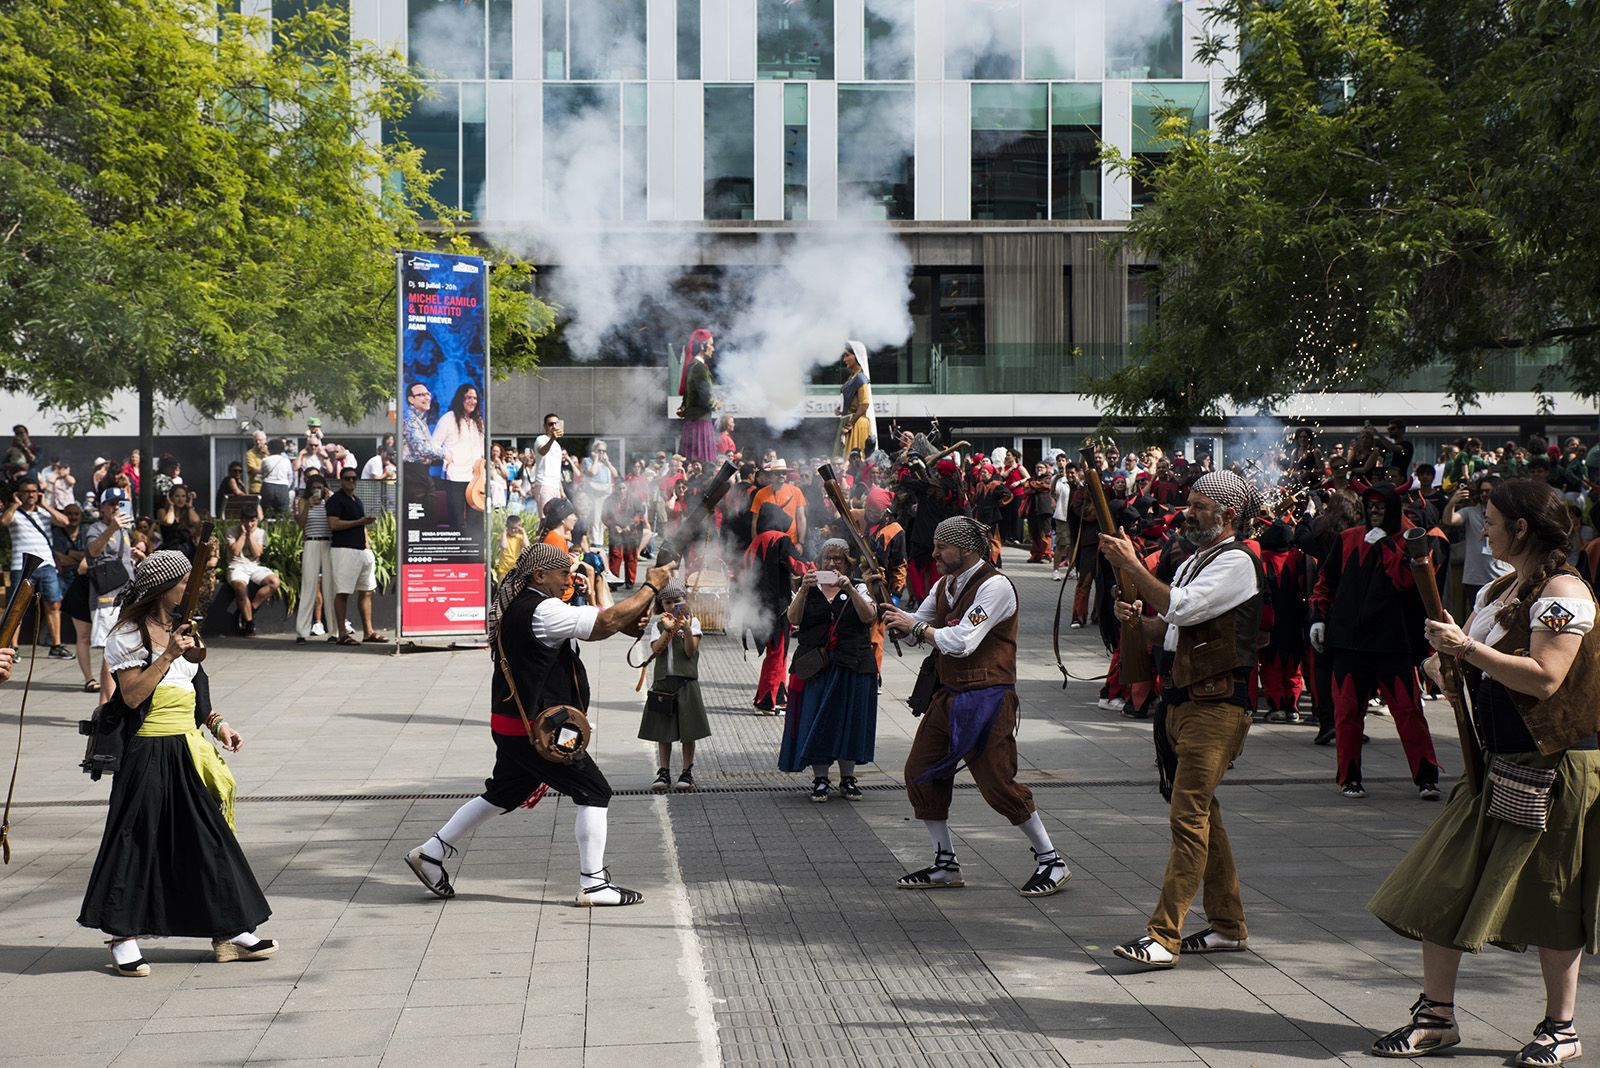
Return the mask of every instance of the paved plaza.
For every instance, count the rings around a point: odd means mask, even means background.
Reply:
[[[620,795],[612,803],[608,860],[616,880],[646,893],[640,907],[590,911],[572,907],[577,867],[570,806],[559,797],[490,822],[453,865],[459,897],[445,903],[426,895],[401,859],[483,782],[493,758],[486,722],[491,667],[486,652],[294,645],[288,637],[218,644],[207,662],[217,706],[248,740],[231,764],[240,783],[239,835],[275,912],[261,933],[284,947],[268,962],[217,965],[199,940],[148,941],[149,979],[115,978],[100,936],[73,923],[102,827],[109,784],[82,776],[76,722],[88,712],[73,663],[36,659],[8,867],[0,869],[0,1011],[8,1066],[309,1064],[462,1066],[897,1065],[1371,1065],[1363,1052],[1375,1034],[1401,1023],[1420,985],[1418,953],[1363,911],[1368,896],[1439,807],[1416,801],[1390,721],[1370,719],[1366,801],[1343,800],[1332,780],[1332,751],[1311,746],[1311,727],[1257,724],[1220,798],[1243,877],[1253,953],[1184,960],[1175,972],[1137,972],[1110,948],[1141,933],[1167,856],[1166,810],[1154,786],[1149,726],[1095,708],[1097,683],[1072,683],[1064,693],[1049,648],[1056,589],[1044,567],[1007,558],[1023,600],[1021,770],[1074,874],[1062,894],[1032,901],[1014,892],[1032,869],[1026,840],[962,788],[951,816],[967,887],[937,894],[895,890],[895,877],[928,861],[928,839],[907,806],[898,776],[916,723],[904,708],[918,658],[886,656],[876,764],[860,770],[864,802],[809,803],[809,778],[775,772],[781,719],[749,715],[757,661],[732,635],[707,638],[701,678],[716,734],[701,745],[695,795],[650,796],[654,748],[634,738],[641,703],[622,637],[584,650],[597,694],[597,757]],[[1536,958],[1495,952],[1467,960],[1458,997],[1465,1041],[1449,1064],[1503,1065],[1543,1014]],[[1104,669],[1093,631],[1065,633],[1072,670],[1089,677]],[[26,660],[0,695],[0,737],[11,747]],[[1440,756],[1453,773],[1460,763],[1446,706],[1429,707]]]

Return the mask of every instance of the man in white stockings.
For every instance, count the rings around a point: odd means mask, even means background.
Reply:
[[[913,614],[893,609],[883,615],[890,632],[917,645],[932,645],[939,683],[917,729],[906,764],[904,781],[916,816],[925,823],[935,853],[932,866],[903,876],[896,886],[912,890],[953,888],[963,885],[948,823],[955,774],[963,761],[988,805],[1027,835],[1035,860],[1033,872],[1018,892],[1026,896],[1054,895],[1071,877],[1067,865],[1053,845],[1026,786],[1016,782],[1018,706],[1016,683],[1017,594],[1012,584],[988,561],[989,527],[970,517],[958,515],[939,522],[933,537],[934,562],[943,576]]]
[[[541,757],[530,742],[517,698],[530,719],[551,706],[568,705],[588,713],[590,686],[578,650],[579,641],[598,641],[620,632],[639,635],[655,596],[671,576],[677,565],[651,568],[641,589],[604,611],[594,606],[576,607],[560,599],[573,579],[570,556],[553,546],[542,543],[529,546],[499,588],[488,619],[491,652],[497,659],[492,691],[491,727],[496,748],[496,763],[482,795],[463,804],[438,832],[406,855],[406,861],[425,887],[442,899],[456,894],[443,863],[456,854],[473,831],[491,818],[535,801],[545,788],[562,793],[575,803],[579,869],[578,906],[626,906],[642,901],[642,893],[613,885],[603,863],[611,788],[590,754],[584,751],[573,764],[558,763]],[[515,682],[515,695],[498,661],[501,655]]]

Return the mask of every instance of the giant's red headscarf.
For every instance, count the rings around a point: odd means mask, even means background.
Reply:
[[[684,349],[678,396],[683,396],[686,390],[688,368],[694,358],[703,352],[707,343],[713,339],[713,333],[709,330],[702,328],[693,331]]]

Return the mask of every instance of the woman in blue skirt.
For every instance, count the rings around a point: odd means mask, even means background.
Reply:
[[[873,761],[877,712],[876,663],[872,643],[877,610],[865,584],[851,581],[849,547],[845,541],[831,538],[821,547],[818,570],[806,573],[787,611],[788,621],[799,629],[791,666],[789,711],[779,756],[779,768],[789,773],[811,768],[814,778],[810,800],[826,803],[832,791],[827,771],[837,761],[840,771],[839,794],[851,802],[863,799],[855,775],[856,764]]]

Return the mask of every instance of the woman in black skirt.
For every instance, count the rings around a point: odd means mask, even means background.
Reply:
[[[107,822],[78,922],[109,934],[114,969],[118,975],[143,977],[151,973],[135,939],[141,936],[210,937],[217,962],[263,959],[276,951],[277,943],[257,938],[254,930],[271,912],[234,834],[234,780],[221,756],[201,731],[205,727],[229,753],[240,750],[244,739],[211,709],[206,672],[183,655],[196,645],[191,627],[170,628],[191,564],[183,554],[165,549],[142,560],[123,596],[119,621],[107,638],[105,658],[119,689],[103,716],[116,717],[104,726],[121,730],[125,750],[113,783]]]

